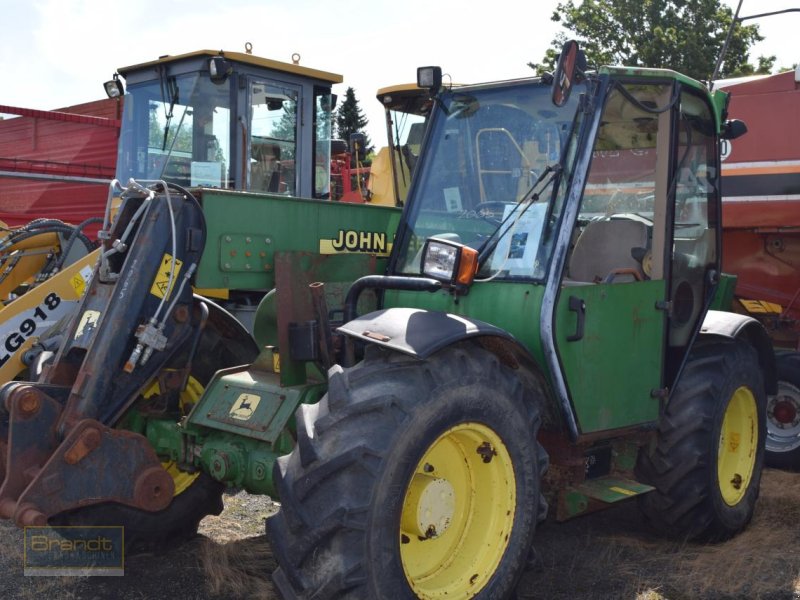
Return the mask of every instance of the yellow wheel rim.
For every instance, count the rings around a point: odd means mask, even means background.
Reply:
[[[737,389],[732,396],[726,409],[722,425],[718,454],[718,478],[721,495],[726,504],[733,507],[742,500],[749,486],[754,470],[758,440],[758,417],[756,400],[751,390],[743,386]]]
[[[200,472],[191,473],[180,470],[175,461],[166,461],[161,463],[163,468],[170,474],[174,482],[175,491],[173,496],[176,496],[188,489],[191,485],[199,476]],[[193,377],[190,376],[185,389],[182,392],[180,398],[180,406],[182,414],[187,414],[189,409],[197,402],[202,395],[204,388],[202,384]],[[152,383],[142,395],[145,399],[155,394],[160,393],[160,385],[157,378]]]
[[[485,587],[497,569],[506,550],[514,521],[516,501],[516,486],[512,461],[506,446],[493,430],[482,424],[470,422],[458,425],[443,433],[428,449],[417,465],[414,473],[406,488],[400,524],[400,554],[406,578],[418,598],[471,598]]]

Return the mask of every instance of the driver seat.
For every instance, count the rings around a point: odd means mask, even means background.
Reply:
[[[637,248],[646,248],[648,243],[648,233],[646,224],[640,221],[624,219],[603,219],[605,220],[590,221],[578,238],[573,249],[569,264],[568,277],[574,281],[598,283],[605,281],[609,274],[618,269],[633,269],[641,273],[641,264],[632,256],[632,251]],[[614,282],[620,283],[634,281],[635,277],[630,274],[622,274],[614,277]]]

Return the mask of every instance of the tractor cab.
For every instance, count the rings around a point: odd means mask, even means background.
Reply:
[[[250,53],[245,53],[204,50],[173,56],[164,56],[154,61],[118,69],[127,85],[116,177],[124,183],[133,178],[140,180],[162,180],[185,187],[200,187],[318,198],[329,198],[331,117],[335,102],[330,86],[343,80],[341,76],[299,65],[299,56],[295,54],[293,64],[258,57]],[[123,88],[116,74],[110,90],[119,94]]]
[[[572,81],[571,94],[553,92],[552,79],[521,80],[443,90],[438,97],[401,226],[390,271],[395,275],[440,277],[451,292],[432,299],[400,290],[386,293],[386,306],[417,306],[467,314],[512,332],[548,370],[561,399],[572,436],[654,422],[659,416],[659,390],[670,389],[708,307],[719,270],[719,163],[716,138],[720,107],[703,86],[669,71],[603,67],[597,74]],[[476,254],[475,262],[458,259],[461,265],[475,264],[475,280],[466,288],[464,276],[442,268],[443,257],[459,255]],[[612,405],[595,401],[599,384]],[[637,352],[636,369],[621,356]]]
[[[381,149],[373,160],[369,185],[373,203],[389,204],[398,206],[404,203],[412,175],[418,158],[427,121],[433,102],[427,91],[414,84],[401,84],[378,89],[377,98],[384,108],[387,133],[388,146]]]

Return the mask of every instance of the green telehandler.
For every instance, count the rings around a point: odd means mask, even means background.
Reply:
[[[393,209],[192,187],[197,181],[128,182],[119,216],[104,238],[105,253],[87,294],[66,327],[63,345],[38,382],[11,383],[0,390],[5,417],[6,474],[0,493],[0,514],[21,524],[122,524],[131,543],[163,542],[192,533],[202,515],[217,510],[224,485],[279,497],[282,508],[266,525],[279,567],[272,577],[284,598],[503,598],[511,595],[529,557],[537,524],[548,512],[563,520],[634,498],[657,531],[682,539],[719,541],[741,532],[753,515],[763,465],[766,396],[776,392],[775,364],[768,337],[757,320],[712,309],[719,281],[720,234],[719,140],[742,134],[743,124],[726,119],[726,95],[670,70],[606,67],[590,72],[576,43],[568,42],[553,76],[443,89],[438,68],[419,69],[418,84],[431,90],[434,104],[402,215]],[[195,295],[184,282],[206,287],[267,291],[253,319],[256,345],[223,309]],[[200,53],[190,58],[198,81],[230,75],[230,96],[248,90],[235,57]],[[164,67],[148,66],[157,105],[171,115],[177,98]],[[215,171],[191,155],[176,176],[197,171],[219,183]],[[251,121],[232,111],[232,137],[245,134]],[[134,71],[128,72],[129,94],[136,94]]]

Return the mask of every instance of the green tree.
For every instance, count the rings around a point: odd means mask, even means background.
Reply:
[[[774,64],[776,60],[776,56],[773,55],[768,57],[762,56],[758,56],[758,64],[755,66],[746,62],[738,71],[730,73],[728,77],[739,77],[755,75],[763,75],[770,74],[774,68]]]
[[[271,138],[280,142],[281,150],[281,160],[295,160],[297,116],[297,103],[293,100],[284,100],[280,119],[273,123],[271,130],[266,134]]]
[[[559,3],[551,18],[572,34],[559,33],[540,63],[528,65],[539,71],[553,70],[560,48],[567,39],[577,39],[586,53],[589,65],[619,65],[670,68],[701,80],[708,80],[713,72],[717,57],[722,47],[733,17],[733,11],[718,0],[585,0],[577,3],[573,0]],[[750,65],[747,60],[748,50],[755,42],[763,40],[756,25],[743,26],[739,23],[734,32],[721,71],[721,78],[748,73],[758,73],[771,68],[774,57],[760,57],[758,66]]]
[[[369,120],[364,116],[361,110],[352,87],[348,87],[346,91],[345,98],[337,110],[335,119],[337,138],[349,142],[350,135],[354,133],[362,133],[365,137],[365,151],[369,153],[372,149],[371,141],[365,130]]]

